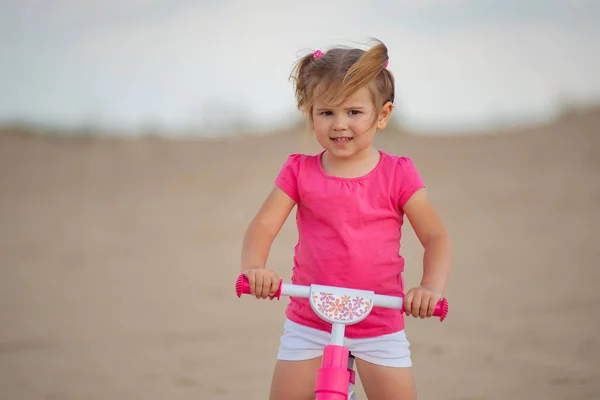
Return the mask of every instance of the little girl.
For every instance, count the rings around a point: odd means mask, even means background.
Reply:
[[[307,123],[324,151],[314,155],[290,154],[275,181],[274,187],[248,228],[243,242],[241,271],[248,278],[253,296],[264,299],[276,293],[280,280],[275,272],[265,268],[271,245],[293,208],[297,206],[296,220],[299,236],[294,255],[292,283],[303,285],[320,284],[375,291],[374,293],[404,297],[406,315],[423,318],[431,317],[445,287],[451,264],[451,251],[447,231],[428,199],[423,181],[410,158],[392,155],[373,147],[374,135],[386,127],[393,109],[394,93],[394,77],[388,69],[388,54],[385,44],[379,42],[369,50],[334,48],[324,53],[318,50],[301,58],[294,69],[295,90],[298,108],[307,116]],[[364,321],[346,327],[346,345],[355,357],[358,373],[369,399],[417,399],[412,373],[409,344],[404,332],[404,316],[400,311],[376,307]],[[270,393],[270,400],[306,400],[314,398],[315,380],[324,346],[328,344],[330,325],[319,318],[312,310],[307,299],[291,298],[288,306]],[[420,285],[405,292],[403,282],[404,258],[399,254],[403,215],[407,217],[424,248],[423,273]]]

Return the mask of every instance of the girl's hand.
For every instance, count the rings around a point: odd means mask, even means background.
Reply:
[[[420,286],[415,288],[410,289],[405,296],[404,301],[404,307],[406,315],[412,315],[413,317],[428,318],[432,316],[437,304],[443,297],[441,293],[433,288],[425,286]]]
[[[274,271],[261,267],[257,267],[253,268],[247,269],[242,273],[248,278],[251,293],[249,293],[259,299],[265,299],[271,296],[274,296],[279,287],[280,279]]]

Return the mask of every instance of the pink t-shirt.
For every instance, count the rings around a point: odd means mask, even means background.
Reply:
[[[404,214],[402,208],[415,191],[425,186],[412,160],[406,157],[398,157],[380,151],[381,157],[377,166],[366,175],[356,178],[341,178],[327,175],[321,164],[321,153],[314,155],[293,154],[288,157],[275,181],[278,186],[297,203],[296,219],[299,236],[294,252],[292,283],[302,285],[318,284],[360,289],[373,291],[377,294],[404,296],[402,273],[404,269],[404,260],[400,253],[401,230]],[[398,310],[374,307],[368,317],[359,323],[346,326],[346,337],[351,338],[373,337],[404,330],[404,315]],[[311,308],[308,299],[291,298],[285,315],[294,322],[330,332],[330,324],[322,320]]]

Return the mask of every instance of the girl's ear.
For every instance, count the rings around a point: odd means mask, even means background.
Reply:
[[[381,108],[377,122],[377,130],[381,130],[385,129],[390,118],[393,108],[393,104],[390,102],[386,102]]]

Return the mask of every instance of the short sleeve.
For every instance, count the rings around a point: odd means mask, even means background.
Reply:
[[[275,180],[275,184],[291,198],[297,203],[299,202],[298,185],[298,177],[301,159],[301,154],[290,154],[288,157]]]
[[[414,163],[410,158],[404,157],[399,157],[397,166],[396,177],[398,201],[399,207],[403,208],[408,201],[417,190],[426,187]]]

